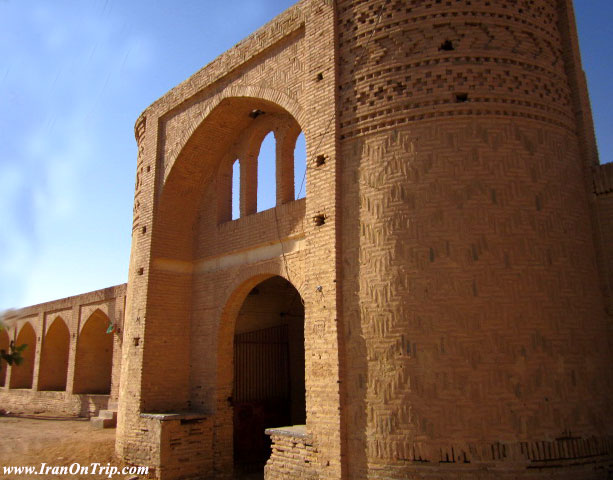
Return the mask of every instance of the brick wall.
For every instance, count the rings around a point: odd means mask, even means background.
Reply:
[[[603,287],[607,301],[607,309],[609,317],[613,317],[613,251],[610,246],[613,245],[613,163],[609,163],[596,167],[593,172],[593,188],[597,217],[597,240],[600,250],[599,264],[603,278]]]
[[[3,320],[7,326],[5,342],[7,338],[15,340],[17,345],[26,343],[26,361],[21,365],[7,368],[5,385],[0,388],[0,408],[6,411],[26,413],[43,413],[82,416],[91,416],[118,400],[118,374],[121,364],[122,335],[126,284],[28,307],[10,312]],[[105,384],[102,389],[95,382],[102,377],[97,369],[101,364],[106,369]],[[101,351],[89,352],[90,347],[97,344],[105,345]],[[106,331],[111,321],[115,326],[115,331],[107,335]],[[84,329],[91,343],[81,336]],[[98,328],[87,334],[94,322]],[[105,395],[95,395],[103,390]]]
[[[311,411],[314,433],[329,447],[320,465],[332,472],[339,472],[340,459],[338,405],[338,360],[330,347],[336,345],[334,268],[324,273],[315,265],[327,263],[334,257],[335,178],[333,163],[335,143],[333,112],[319,115],[334,89],[333,9],[329,3],[297,5],[160,99],[144,112],[136,127],[139,151],[133,239],[127,313],[126,346],[124,353],[117,449],[130,462],[143,452],[137,445],[156,443],[151,431],[144,432],[141,413],[178,412],[188,410],[214,414],[213,473],[220,477],[232,475],[232,409],[227,400],[232,394],[233,343],[236,315],[251,288],[274,275],[282,276],[300,291],[310,323],[307,327],[321,336],[307,360],[307,400],[312,397]],[[245,185],[241,219],[227,223],[227,178],[222,169],[236,157],[245,160],[240,177],[253,176],[253,158],[261,134],[272,127],[278,146],[277,208],[253,214],[253,185]],[[294,202],[288,184],[289,172],[282,158],[289,157],[300,125],[312,150],[317,143],[330,160],[324,174],[306,182],[322,194]],[[308,247],[303,240],[318,228],[311,218],[325,214],[329,222],[319,233],[312,267],[304,263]],[[320,99],[305,103],[307,89]],[[254,120],[249,113],[259,109],[266,114]],[[323,56],[310,53],[323,48],[330,53]],[[168,365],[188,365],[192,368],[168,369]]]
[[[305,480],[317,480],[319,477],[313,463],[317,460],[317,448],[313,445],[312,440],[306,433],[306,428],[302,425],[289,428],[269,429],[265,432],[272,437],[272,452],[270,458],[265,467],[265,478],[272,480],[284,480],[290,478]]]

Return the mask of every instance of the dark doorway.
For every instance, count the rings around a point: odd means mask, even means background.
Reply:
[[[266,428],[305,424],[304,330],[304,307],[299,293],[291,284],[281,277],[274,277],[256,285],[246,298],[237,317],[234,341],[234,390],[233,394],[234,416],[234,454],[235,470],[239,476],[261,472],[270,454],[270,439],[264,432]]]

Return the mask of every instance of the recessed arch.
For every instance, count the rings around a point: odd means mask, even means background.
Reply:
[[[53,321],[49,327],[43,339],[41,355],[40,359],[38,388],[39,390],[62,391],[66,390],[68,363],[70,343],[70,334],[67,326],[62,317],[58,316]]]
[[[196,229],[196,224],[203,194],[217,177],[217,191],[218,203],[223,211],[215,217],[219,222],[231,220],[231,189],[232,166],[235,160],[239,158],[241,186],[240,194],[241,216],[255,213],[257,209],[257,155],[263,139],[272,129],[284,127],[297,137],[301,130],[300,119],[281,105],[264,98],[225,95],[208,107],[198,126],[189,130],[189,136],[179,141],[182,146],[178,153],[165,161],[167,174],[162,187],[158,211],[154,220],[157,233],[152,240],[152,256],[187,261],[192,260],[195,247],[192,234]],[[293,200],[293,162],[291,172],[288,176],[291,187],[291,197],[283,201]],[[292,101],[288,101],[293,111],[297,109],[301,117],[300,109]]]
[[[232,164],[239,159],[241,185],[240,196],[241,216],[256,213],[256,192],[250,179],[255,179],[257,172],[257,155],[261,141],[272,130],[286,128],[297,136],[301,129],[295,116],[278,104],[262,98],[228,96],[219,102],[192,132],[173,163],[165,159],[165,171],[169,171],[157,197],[151,233],[151,265],[148,283],[147,323],[150,328],[163,328],[170,324],[178,333],[170,338],[147,338],[148,349],[165,348],[171,341],[177,344],[164,353],[168,363],[183,364],[190,361],[190,350],[179,347],[190,342],[189,335],[194,314],[192,310],[198,291],[196,287],[200,274],[200,261],[211,255],[210,243],[217,244],[221,249],[230,250],[236,246],[236,242],[214,240],[235,228],[244,228],[248,221],[231,222],[231,198]],[[187,370],[178,374],[157,379],[158,388],[172,394],[160,395],[144,391],[142,398],[143,409],[187,409],[190,401],[190,376]],[[277,212],[282,231],[289,231],[303,219],[299,216],[304,210],[304,202]],[[277,230],[271,225],[266,234],[271,234]],[[171,305],[167,300],[169,295],[173,295]],[[272,223],[272,216],[263,215]],[[293,176],[288,176],[293,187]],[[225,199],[218,193],[224,191]],[[236,241],[242,241],[240,236],[236,236]]]
[[[5,350],[7,353],[9,350],[10,340],[7,331],[3,329],[4,330],[0,330],[0,350]],[[5,385],[7,369],[7,362],[0,360],[0,387],[6,386]]]
[[[97,309],[92,313],[83,326],[78,336],[76,356],[73,393],[110,394],[111,383],[113,348],[113,333],[106,333],[110,322],[108,318],[101,310]]]
[[[259,86],[246,86],[236,85],[225,89],[214,96],[208,101],[208,105],[200,111],[187,123],[188,127],[183,130],[181,135],[174,144],[177,146],[168,153],[167,164],[171,167],[166,170],[169,174],[176,162],[183,153],[183,151],[190,139],[196,131],[212,112],[216,109],[224,102],[230,99],[262,100],[268,103],[274,104],[286,111],[296,120],[299,125],[305,125],[307,119],[304,111],[298,102],[294,99],[283,93],[278,90]]]
[[[16,346],[27,345],[25,349],[22,353],[23,360],[20,365],[14,365],[11,367],[10,388],[21,388],[28,389],[32,388],[36,346],[36,333],[30,322],[26,322],[21,328],[15,342]]]

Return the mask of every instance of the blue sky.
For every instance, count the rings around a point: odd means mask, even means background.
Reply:
[[[0,213],[0,309],[19,307],[127,282],[136,155],[133,127],[137,117],[149,104],[292,4],[294,0],[215,0],[149,1],[137,0],[0,0]],[[584,67],[588,78],[602,162],[613,159],[613,141],[608,133],[613,129],[613,104],[608,83],[613,70],[608,46],[613,34],[613,0],[575,0]]]

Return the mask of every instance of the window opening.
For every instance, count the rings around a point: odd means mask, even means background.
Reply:
[[[240,219],[240,163],[238,159],[233,163],[232,172],[232,220]]]
[[[271,130],[264,139],[260,147],[258,159],[257,186],[257,212],[269,209],[276,206],[276,170],[275,166],[276,160],[276,143],[274,134]]]
[[[306,197],[306,143],[304,133],[301,132],[296,141],[294,153],[294,184],[295,198],[298,199]]]

